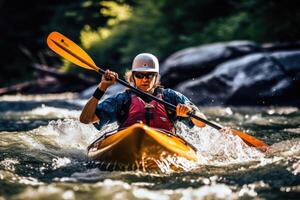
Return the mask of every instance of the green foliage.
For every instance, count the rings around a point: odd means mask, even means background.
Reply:
[[[208,43],[232,40],[252,40],[258,42],[287,41],[299,40],[300,30],[300,8],[297,1],[271,0],[267,1],[261,0],[188,0],[183,1],[179,0],[67,0],[63,1],[57,0],[32,0],[15,2],[7,0],[0,0],[0,28],[1,38],[0,42],[3,60],[0,76],[0,84],[12,82],[19,78],[32,77],[32,71],[29,66],[31,63],[26,60],[19,49],[20,45],[26,46],[35,55],[49,50],[45,44],[45,37],[52,31],[59,31],[83,46],[99,66],[103,68],[109,68],[121,73],[130,65],[134,56],[141,52],[149,52],[155,54],[162,61],[175,51],[188,47]],[[63,61],[62,71],[79,70],[73,67],[69,62]]]
[[[47,33],[51,32],[55,30],[59,32],[63,33],[77,42],[79,41],[79,33],[81,29],[88,25],[92,30],[96,30],[100,26],[105,26],[107,21],[109,18],[105,16],[99,14],[99,12],[102,7],[99,1],[93,0],[72,0],[67,3],[61,3],[53,7],[53,18],[49,19],[49,23],[44,27]]]
[[[262,22],[255,28],[262,28],[261,37],[255,39],[262,42],[267,41],[292,41],[299,40],[299,36],[300,30],[299,28],[300,24],[300,10],[299,1],[293,0],[289,1],[279,0],[271,0],[267,1],[261,0],[256,0],[254,6],[249,9],[249,11],[253,17],[253,21],[258,21]]]
[[[30,67],[33,61],[26,58],[20,50],[21,46],[28,48],[33,55],[43,54],[44,51],[48,51],[45,41],[48,34],[53,31],[60,31],[67,35],[75,41],[79,42],[79,35],[80,31],[85,25],[89,25],[92,29],[96,29],[100,26],[104,26],[107,22],[108,18],[99,14],[101,7],[98,0],[67,0],[63,1],[57,0],[34,0],[20,1],[0,0],[0,11],[1,15],[0,22],[0,32],[1,36],[0,45],[1,56],[3,57],[0,77],[0,85],[3,86],[16,82],[20,79],[29,78],[33,76],[33,69]],[[48,61],[51,65],[52,60]]]
[[[96,60],[119,72],[120,72],[120,68],[112,66],[117,65],[130,66],[132,60],[134,56],[141,52],[149,52],[155,54],[162,60],[175,51],[190,45],[200,44],[200,42],[195,40],[193,35],[197,29],[201,29],[207,21],[216,17],[217,16],[223,16],[230,12],[231,8],[228,1],[219,1],[215,0],[196,2],[198,1],[189,1],[153,0],[151,1],[137,1],[135,5],[132,9],[132,14],[129,19],[110,27],[110,35],[105,39],[98,38],[100,39],[93,44],[87,50],[92,54],[96,54],[93,52],[97,52],[97,56]],[[215,3],[219,3],[218,9],[211,11]],[[83,44],[86,38],[82,38]],[[123,66],[121,71],[125,71]],[[210,9],[210,13],[206,11]]]
[[[128,39],[126,32],[128,25],[124,22],[129,16],[131,11],[129,6],[123,2],[106,1],[101,4],[106,9],[102,9],[100,15],[107,17],[107,25],[96,30],[92,30],[90,26],[85,26],[81,32],[80,37],[81,43],[83,47],[88,53],[92,58],[98,66],[104,69],[110,69],[121,73],[125,71],[128,63],[122,61],[122,47],[125,46],[126,42]],[[65,62],[63,66],[64,69],[71,70],[75,69],[71,63]]]
[[[251,22],[249,14],[246,12],[239,12],[228,17],[215,19],[208,23],[202,31],[193,35],[194,39],[203,43],[210,43],[218,41],[242,40],[256,40],[257,38],[261,38],[262,29],[257,29],[257,26],[260,26],[260,21]]]
[[[298,40],[300,31],[298,28],[300,24],[299,7],[294,3],[297,1],[284,1],[242,0],[238,1],[224,0],[204,0],[200,1],[188,0],[184,1],[178,0],[161,0],[141,1],[136,1],[136,3],[132,10],[132,16],[121,24],[117,24],[113,27],[110,27],[111,33],[108,38],[95,41],[90,50],[100,58],[98,62],[107,64],[109,66],[117,65],[118,61],[121,65],[129,66],[132,59],[135,55],[141,52],[149,52],[155,54],[162,60],[174,52],[187,47],[208,43],[233,40],[251,40],[259,42],[265,42],[281,40]],[[112,68],[118,71],[118,68]]]

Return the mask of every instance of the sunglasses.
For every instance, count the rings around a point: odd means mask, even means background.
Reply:
[[[135,71],[134,76],[139,79],[143,79],[145,76],[148,80],[149,79],[153,78],[156,74],[157,73],[142,73],[136,72]]]

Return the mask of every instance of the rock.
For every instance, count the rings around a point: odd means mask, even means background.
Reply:
[[[17,84],[2,88],[0,88],[0,95],[11,94],[37,94],[54,93],[58,93],[75,90],[75,87],[71,88],[70,85],[64,85],[55,78],[51,76],[42,76],[44,77],[39,77],[34,80],[22,82]],[[77,87],[76,87],[77,90],[79,88]]]
[[[160,73],[162,77],[162,84],[168,87],[173,87],[180,82],[185,80],[199,77],[208,73],[214,69],[217,65],[228,60],[252,53],[260,50],[260,46],[259,46],[253,42],[247,41],[233,41],[231,42],[217,43],[195,47],[190,48],[179,51],[170,56],[166,61],[162,64]]]
[[[52,68],[42,64],[37,63],[33,63],[32,66],[38,73],[35,75],[35,79],[27,81],[6,87],[0,88],[0,95],[11,94],[21,93],[22,94],[40,94],[53,93],[74,92],[79,92],[91,85],[96,83],[95,79],[84,75],[79,73],[67,73],[61,72],[55,68]]]
[[[300,50],[296,51],[284,51],[272,53],[259,53],[248,55],[228,61],[217,66],[210,74],[191,80],[186,81],[177,86],[175,89],[190,97],[195,104],[200,105],[289,105],[300,106]]]

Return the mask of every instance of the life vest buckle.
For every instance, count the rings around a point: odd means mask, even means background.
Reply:
[[[143,107],[147,110],[148,108],[149,110],[155,108],[155,106],[149,103],[145,103],[145,107]]]

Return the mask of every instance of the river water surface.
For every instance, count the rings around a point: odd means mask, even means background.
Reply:
[[[245,145],[238,137],[227,134],[221,133],[208,127],[188,129],[179,123],[179,134],[198,149],[199,163],[191,166],[188,162],[182,172],[173,172],[169,169],[162,166],[161,172],[127,171],[105,171],[91,165],[86,156],[86,147],[95,139],[101,135],[92,125],[81,124],[78,120],[82,107],[86,101],[77,99],[73,94],[61,94],[61,95],[31,96],[4,96],[0,98],[0,200],[7,199],[96,199],[185,199],[300,199],[300,112],[298,108],[290,107],[267,107],[263,108],[235,107],[217,107],[201,108],[209,119],[230,127],[238,128],[268,143],[271,147],[264,153]],[[113,129],[115,125],[111,125],[105,129]]]

